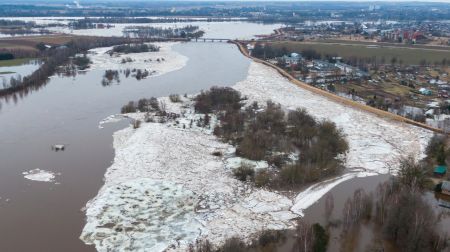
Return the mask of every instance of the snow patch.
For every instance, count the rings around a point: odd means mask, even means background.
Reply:
[[[144,70],[144,69],[148,70],[151,74],[150,76],[156,76],[181,69],[187,64],[188,58],[171,49],[177,43],[171,42],[167,42],[165,43],[151,43],[161,48],[158,52],[148,52],[124,54],[113,54],[111,57],[107,52],[113,48],[111,47],[107,47],[97,48],[89,50],[89,57],[92,62],[90,69],[110,70],[109,69],[115,70],[138,69]],[[131,58],[133,62],[122,63],[122,59]],[[160,62],[156,60],[160,58]]]

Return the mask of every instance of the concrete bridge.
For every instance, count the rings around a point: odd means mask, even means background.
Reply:
[[[227,42],[233,39],[223,38],[194,38],[196,39],[191,39],[191,41],[200,42]]]

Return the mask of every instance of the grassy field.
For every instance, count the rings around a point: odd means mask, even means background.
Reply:
[[[365,46],[371,45],[375,45],[389,47],[403,47],[419,49],[445,50],[450,51],[450,46],[440,45],[415,44],[392,43],[388,42],[381,42],[359,41],[349,40],[329,39],[326,39],[322,40],[316,41],[322,43],[343,44],[342,43],[346,44],[350,44],[367,45]]]
[[[0,39],[0,49],[17,49],[37,51],[36,46],[40,42],[50,45],[60,45],[68,42],[72,40],[75,36],[69,35],[49,35],[45,36],[28,36],[20,37],[4,38]]]
[[[0,67],[5,67],[21,65],[26,63],[33,59],[27,58],[19,58],[21,59],[5,60],[1,60],[0,63]],[[5,74],[4,72],[3,74]]]
[[[416,48],[412,47],[408,48],[385,46],[372,47],[362,44],[340,43],[303,42],[293,42],[289,41],[285,42],[276,42],[270,43],[273,47],[278,48],[286,47],[290,51],[295,51],[300,52],[306,49],[313,49],[322,54],[323,56],[327,54],[331,55],[336,54],[341,57],[346,58],[354,57],[365,58],[371,58],[375,57],[380,62],[384,57],[385,62],[389,63],[393,57],[396,57],[398,62],[402,61],[403,64],[419,65],[422,60],[425,60],[430,63],[441,62],[444,58],[450,61],[450,51],[448,50],[421,48]]]

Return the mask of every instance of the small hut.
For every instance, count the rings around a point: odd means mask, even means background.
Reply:
[[[443,181],[441,188],[442,192],[441,190],[441,193],[446,195],[450,195],[450,181]]]

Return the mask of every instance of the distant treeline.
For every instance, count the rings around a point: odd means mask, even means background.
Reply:
[[[0,19],[0,27],[16,27],[29,28],[36,27],[36,23],[32,21],[27,21],[29,22],[18,20],[12,20]]]
[[[199,38],[204,35],[204,31],[200,30],[198,26],[189,25],[179,28],[165,28],[157,27],[135,26],[130,26],[125,28],[123,32],[126,37],[145,38]]]
[[[69,23],[69,27],[76,29],[88,29],[95,28],[97,24],[101,23],[105,24],[126,23],[142,24],[157,23],[172,23],[193,22],[227,22],[232,21],[237,19],[227,18],[212,18],[214,17],[204,19],[192,18],[179,18],[175,17],[165,18],[142,18],[136,17],[138,18],[128,17],[105,17],[103,18],[88,18],[76,20]],[[240,20],[245,20],[244,18]]]
[[[9,60],[14,59],[14,55],[12,53],[6,52],[0,52],[0,60]]]

